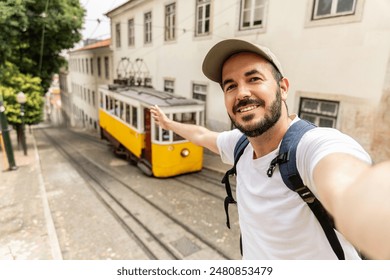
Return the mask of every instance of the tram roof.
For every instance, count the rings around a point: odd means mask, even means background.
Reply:
[[[149,105],[157,105],[162,107],[171,106],[196,105],[201,105],[205,103],[199,100],[191,99],[185,97],[170,93],[156,90],[152,88],[148,87],[136,87],[138,86],[119,87],[114,89],[110,89],[107,85],[103,86],[108,90],[116,93],[122,95]]]

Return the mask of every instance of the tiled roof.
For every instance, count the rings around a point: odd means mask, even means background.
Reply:
[[[109,39],[102,40],[98,42],[85,46],[74,51],[80,51],[84,50],[95,49],[104,47],[108,47],[110,45],[111,41],[110,37]]]

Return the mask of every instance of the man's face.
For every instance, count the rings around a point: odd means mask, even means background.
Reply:
[[[224,92],[225,104],[229,116],[235,126],[242,132],[249,137],[255,137],[261,135],[273,126],[280,119],[282,107],[282,96],[279,81],[276,81],[272,73],[272,67],[268,61],[257,55],[252,53],[240,53],[234,55],[225,62],[222,71],[222,87]],[[284,99],[286,94],[282,94]]]

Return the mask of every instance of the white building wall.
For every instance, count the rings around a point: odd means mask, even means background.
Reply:
[[[71,103],[69,115],[71,126],[85,128],[88,130],[99,132],[98,110],[99,104],[99,96],[98,89],[99,85],[111,83],[113,76],[112,52],[108,46],[94,48],[74,50],[69,53],[69,74],[70,86],[69,88]],[[106,77],[105,70],[105,57],[108,57],[109,64],[108,67],[108,77]],[[98,72],[98,59],[100,56],[100,76]],[[93,69],[93,73],[91,70],[91,60],[92,58]],[[88,72],[86,66],[86,60],[88,65]]]
[[[385,76],[389,73],[390,41],[390,2],[386,0],[357,0],[356,14],[351,17],[340,17],[329,20],[311,21],[310,17],[313,10],[313,0],[297,0],[293,1],[277,0],[267,1],[263,28],[239,32],[240,8],[241,1],[233,0],[211,0],[211,31],[209,35],[200,37],[194,36],[196,0],[150,0],[144,1],[138,0],[129,2],[108,13],[112,26],[112,45],[115,68],[121,57],[142,58],[150,70],[153,86],[161,91],[164,87],[164,79],[169,78],[175,81],[175,93],[188,97],[192,97],[192,82],[207,85],[206,125],[211,129],[219,131],[229,129],[231,125],[224,106],[223,95],[219,86],[215,83],[208,81],[201,71],[201,64],[206,53],[216,42],[228,38],[242,38],[268,46],[278,57],[290,82],[288,104],[290,112],[298,112],[301,97],[315,98],[340,102],[337,124],[337,128],[356,138],[369,150],[374,148],[372,131],[377,120],[376,112],[385,93]],[[165,5],[176,2],[176,40],[172,42],[164,42],[164,21]],[[148,45],[144,45],[144,13],[152,10],[153,42]],[[127,21],[130,17],[135,19],[135,46],[128,48],[127,43]],[[121,32],[122,42],[120,48],[115,47],[115,26],[117,22],[121,22]],[[385,134],[389,136],[390,130],[386,130]]]

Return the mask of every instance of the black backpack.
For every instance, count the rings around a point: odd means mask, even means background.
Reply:
[[[335,232],[334,227],[334,222],[320,202],[314,195],[307,186],[304,185],[296,166],[296,153],[298,144],[303,135],[316,126],[304,120],[300,120],[290,126],[283,138],[280,146],[279,155],[271,161],[269,168],[267,172],[268,177],[272,177],[275,167],[279,165],[280,172],[283,180],[286,186],[293,191],[297,192],[300,196],[308,205],[320,223],[332,248],[339,260],[345,260],[344,252]],[[224,204],[227,222],[227,227],[230,228],[228,207],[231,203],[236,204],[236,202],[232,195],[229,179],[229,175],[236,175],[236,166],[239,159],[240,158],[249,142],[246,136],[244,134],[236,144],[234,152],[234,164],[232,168],[226,172],[222,180],[225,185],[227,196],[225,199]],[[242,247],[241,236],[240,241],[241,255],[242,253]]]

